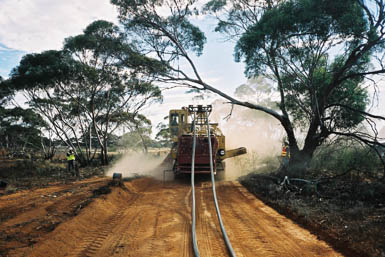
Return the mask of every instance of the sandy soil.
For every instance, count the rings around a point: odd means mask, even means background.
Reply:
[[[188,182],[169,182],[165,184],[149,178],[143,178],[124,183],[124,187],[112,187],[112,193],[102,194],[108,181],[104,179],[90,180],[82,182],[14,194],[0,197],[0,256],[163,256],[193,256],[191,238],[191,189]],[[341,256],[323,241],[279,214],[259,201],[237,182],[218,182],[217,193],[223,219],[227,232],[237,256]],[[199,182],[196,189],[197,209],[197,231],[198,245],[201,256],[229,256],[222,238],[213,202],[210,182]]]

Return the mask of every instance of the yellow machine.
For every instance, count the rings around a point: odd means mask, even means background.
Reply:
[[[207,120],[212,110],[212,105],[204,106],[200,105],[196,106],[189,105],[188,107],[182,107],[182,109],[170,110],[169,115],[169,128],[172,141],[171,157],[174,161],[173,169],[176,174],[183,173],[190,173],[191,171],[192,150],[193,140],[193,125],[192,121],[195,117],[196,148],[195,161],[195,171],[198,173],[210,173],[210,163],[207,130]],[[238,156],[246,153],[246,148],[242,147],[230,150],[226,150],[225,143],[225,137],[219,128],[217,123],[209,123],[212,149],[212,157],[215,172],[226,169],[223,161],[228,158]]]

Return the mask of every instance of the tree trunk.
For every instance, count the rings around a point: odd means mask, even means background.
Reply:
[[[100,161],[102,166],[105,165],[105,153],[104,148],[105,147],[101,146],[100,151]]]
[[[290,154],[290,157],[288,171],[287,171],[289,176],[294,177],[304,177],[307,172],[310,162],[312,158],[312,153],[307,152],[303,150],[301,150]]]
[[[104,159],[105,157],[104,164],[104,165],[108,165],[109,164],[108,153],[107,143],[104,148],[105,153],[104,154]]]
[[[90,155],[91,157],[92,147],[92,134],[91,127],[89,127],[89,149]]]
[[[142,134],[142,133],[139,132],[139,135],[141,139],[144,152],[147,154],[148,153],[148,149],[147,144],[146,145],[145,139]]]
[[[101,148],[101,164],[103,165],[107,165],[109,164],[108,155],[107,140],[105,137],[103,140],[103,144]]]
[[[318,133],[320,125],[319,120],[316,116],[312,121],[310,125],[305,139],[304,146],[302,150],[299,149],[292,125],[288,118],[282,120],[281,123],[285,129],[288,139],[289,143],[290,155],[289,165],[287,171],[289,176],[302,177],[306,174],[308,169],[314,153],[316,149],[320,144],[327,136],[327,131],[323,131],[320,133]]]
[[[314,137],[313,136],[313,140],[307,140],[302,150],[300,150],[296,147],[292,148],[289,144],[290,150],[290,157],[288,171],[288,175],[294,177],[292,176],[299,177],[303,177],[305,176],[307,172],[314,153],[319,144],[318,140]]]

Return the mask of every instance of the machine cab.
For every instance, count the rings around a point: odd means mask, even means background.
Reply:
[[[174,110],[170,110],[169,117],[169,128],[171,136],[174,140],[172,141],[177,140],[178,137],[187,132],[185,131],[188,127],[187,125],[188,123],[188,111],[187,109],[183,107],[182,109]]]

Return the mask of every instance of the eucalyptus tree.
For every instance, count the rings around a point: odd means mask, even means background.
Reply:
[[[164,147],[168,148],[171,147],[172,141],[171,134],[170,136],[169,128],[168,124],[166,124],[162,122],[160,122],[156,127],[158,131],[155,137],[156,140],[160,147]]]
[[[44,139],[44,135],[42,135],[41,131],[46,125],[46,124],[40,115],[36,113],[31,109],[24,109],[20,107],[8,108],[0,107],[0,148],[3,148],[13,152],[18,151],[26,151],[31,149],[35,151],[39,150]]]
[[[153,142],[151,138],[152,126],[151,121],[144,116],[145,115],[138,114],[135,118],[130,120],[125,123],[125,127],[128,128],[128,132],[123,134],[119,140],[119,144],[122,148],[136,151],[140,149],[145,153],[148,153],[148,148]]]
[[[76,73],[79,66],[66,52],[52,50],[43,52],[39,54],[29,54],[24,56],[17,67],[12,70],[10,78],[4,82],[11,86],[16,91],[22,92],[31,108],[44,117],[49,127],[48,132],[52,132],[66,145],[76,150],[81,162],[85,162],[90,161],[80,152],[81,146],[76,119],[72,110],[75,106],[63,93],[59,88],[62,85],[76,85],[75,80],[80,80]]]
[[[15,151],[38,150],[45,145],[42,143],[46,140],[41,132],[46,126],[46,124],[40,115],[35,112],[30,108],[24,109],[19,106],[14,106],[12,103],[16,90],[0,76],[0,148],[4,148],[8,151]]]
[[[4,108],[7,104],[9,104],[13,97],[15,93],[15,92],[8,84],[4,82],[4,78],[0,76],[0,108]]]
[[[202,1],[188,0],[167,1],[161,0],[110,0],[118,7],[120,20],[129,38],[134,37],[138,49],[162,62],[167,68],[168,73],[158,77],[159,81],[176,83],[202,90],[209,90],[227,99],[233,104],[239,105],[263,112],[277,119],[286,132],[291,149],[291,162],[302,170],[311,159],[316,148],[332,134],[347,135],[365,119],[372,117],[367,112],[368,94],[364,83],[370,82],[371,76],[385,73],[385,69],[382,63],[384,57],[385,13],[383,0],[270,0],[266,1],[214,0],[205,3],[202,9]],[[207,39],[203,32],[193,22],[198,15],[207,15],[218,20],[216,30],[235,42],[235,53],[236,61],[244,61],[246,65],[245,73],[249,77],[263,75],[275,81],[279,97],[278,110],[262,104],[257,104],[237,99],[223,92],[206,81],[193,61],[193,55],[200,55]],[[302,147],[298,142],[296,132],[298,126],[307,134]],[[376,144],[376,138],[360,137],[365,142]],[[203,9],[203,14],[198,11]]]
[[[134,119],[142,108],[153,101],[161,101],[161,93],[158,87],[153,85],[150,79],[140,67],[142,62],[146,62],[146,67],[150,67],[151,59],[136,53],[134,49],[120,36],[119,28],[111,23],[104,21],[97,21],[92,23],[85,29],[83,34],[65,39],[64,49],[60,51],[48,51],[38,54],[30,54],[23,57],[18,67],[13,70],[9,81],[16,89],[23,90],[31,106],[45,117],[58,138],[67,145],[75,150],[81,161],[85,164],[92,160],[98,147],[101,151],[101,158],[102,164],[108,164],[108,141],[112,134],[128,120]],[[92,137],[97,137],[98,143],[97,147],[92,148]],[[89,140],[85,140],[88,136]]]
[[[94,128],[86,128],[89,133],[91,139],[91,131],[95,131],[101,150],[103,163],[107,163],[108,141],[109,136],[118,128],[129,122],[135,122],[139,111],[147,104],[153,101],[161,101],[161,93],[158,87],[153,85],[147,71],[144,67],[151,67],[152,60],[138,54],[130,44],[126,43],[125,39],[121,34],[118,27],[109,22],[100,20],[92,23],[85,29],[83,34],[74,37],[66,38],[64,46],[64,50],[70,54],[80,65],[84,75],[87,79],[76,88],[77,92],[76,97],[72,95],[71,90],[63,89],[67,96],[77,103],[81,110],[85,112],[90,121],[89,123]],[[151,73],[157,73],[156,62],[151,69]],[[142,66],[142,62],[146,62],[146,66]],[[83,128],[83,135],[85,131]]]
[[[384,1],[370,1],[348,0],[331,1],[327,0],[319,1],[296,0],[290,1],[269,1],[261,8],[253,8],[241,1],[233,1],[229,6],[225,6],[214,0],[207,5],[207,9],[216,14],[219,22],[216,29],[229,36],[237,38],[235,50],[236,61],[245,61],[246,67],[245,73],[249,76],[263,74],[268,75],[276,81],[280,98],[279,107],[281,112],[278,118],[286,131],[293,155],[292,162],[307,160],[311,158],[316,148],[332,134],[354,136],[365,143],[378,144],[376,133],[373,137],[368,134],[354,131],[363,120],[375,117],[365,112],[369,102],[367,88],[369,82],[374,82],[370,76],[385,73],[382,61],[384,54]],[[303,147],[300,151],[295,133],[296,127],[301,127],[306,134]],[[254,16],[258,19],[238,19],[242,11],[246,11],[248,17]]]

